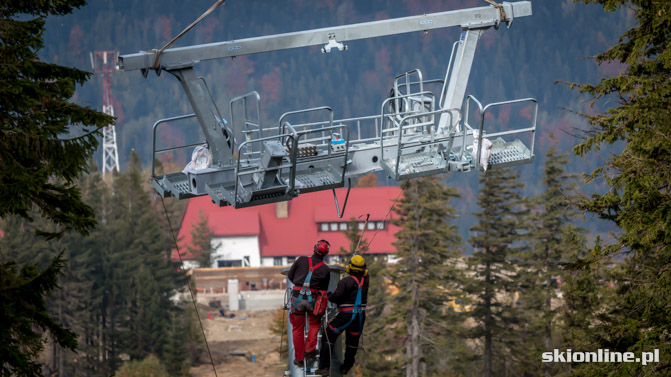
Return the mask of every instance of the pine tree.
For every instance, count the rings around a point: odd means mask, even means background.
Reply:
[[[671,333],[671,319],[667,310],[671,305],[671,271],[668,267],[671,255],[671,95],[671,10],[666,1],[612,0],[585,0],[584,3],[600,3],[607,12],[623,7],[632,12],[637,24],[623,34],[616,45],[595,57],[597,64],[621,63],[625,71],[617,75],[601,79],[598,84],[572,84],[593,98],[591,104],[594,111],[583,115],[590,125],[583,141],[574,148],[575,153],[584,157],[611,144],[617,145],[620,152],[613,155],[587,177],[588,181],[603,181],[609,188],[607,192],[594,194],[582,202],[582,208],[612,222],[620,228],[611,244],[597,244],[585,260],[592,261],[615,256],[622,260],[621,269],[615,269],[613,276],[616,293],[610,302],[603,300],[598,311],[598,321],[591,321],[586,341],[619,352],[638,352],[659,349],[660,362],[645,366],[638,363],[612,364],[585,364],[577,368],[576,375],[608,374],[613,376],[650,375],[667,372],[671,365],[671,349],[667,334]],[[602,111],[604,101],[609,106]]]
[[[560,284],[567,281],[561,263],[565,262],[572,251],[576,251],[575,236],[582,231],[571,224],[577,214],[572,204],[575,196],[575,175],[566,173],[564,167],[567,162],[568,154],[559,155],[553,145],[546,152],[543,183],[546,190],[533,200],[532,213],[529,219],[531,226],[529,235],[531,247],[516,258],[520,261],[520,295],[519,299],[520,313],[524,319],[521,326],[524,352],[529,356],[520,359],[521,365],[516,369],[517,374],[533,376],[543,374],[548,376],[556,374],[562,367],[548,363],[538,363],[542,352],[560,347],[559,320]],[[549,137],[554,140],[552,133]]]
[[[435,176],[409,180],[402,183],[403,197],[395,204],[394,211],[400,216],[391,221],[402,229],[396,234],[397,240],[395,244],[399,261],[391,270],[392,283],[401,291],[389,299],[393,311],[385,318],[388,337],[387,345],[399,346],[398,339],[405,345],[405,356],[395,359],[402,363],[408,377],[414,377],[426,374],[441,373],[433,369],[438,365],[426,363],[433,353],[439,352],[448,364],[455,356],[448,350],[435,348],[436,340],[447,335],[446,326],[455,323],[445,319],[445,303],[449,298],[449,293],[459,290],[460,271],[457,266],[459,260],[461,240],[456,227],[449,222],[458,217],[455,209],[449,206],[449,201],[459,196],[456,189],[443,187]],[[450,365],[441,365],[443,373]],[[390,346],[386,353],[394,352]]]
[[[19,269],[15,262],[1,262],[0,267],[0,283],[3,287],[0,291],[0,320],[2,324],[0,348],[0,376],[41,376],[42,365],[36,360],[44,345],[41,333],[36,331],[37,327],[52,334],[55,341],[62,347],[74,350],[77,345],[76,334],[64,328],[52,318],[46,306],[45,297],[49,295],[57,288],[58,277],[65,268],[65,261],[60,253],[47,268],[42,270],[35,264],[27,264]]]
[[[348,241],[348,247],[347,249],[341,246],[338,252],[339,255],[343,255],[345,257],[345,261],[347,264],[355,254],[363,254],[367,252],[369,248],[367,239],[363,237],[365,229],[359,229],[357,218],[351,217],[347,224],[347,229],[343,232]]]
[[[142,168],[139,157],[136,153],[132,153],[127,171],[114,179],[114,198],[110,229],[116,236],[111,244],[114,254],[115,283],[118,287],[119,300],[114,306],[116,310],[114,316],[119,322],[116,326],[128,329],[122,345],[124,351],[136,359],[141,359],[152,353],[158,355],[162,353],[161,344],[153,344],[153,339],[169,332],[170,312],[175,307],[168,298],[174,294],[176,280],[174,265],[165,258],[169,241],[158,227],[154,208],[145,189]]]
[[[518,355],[514,351],[515,345],[508,343],[515,340],[514,328],[518,325],[518,313],[514,305],[515,295],[518,289],[517,277],[518,267],[512,257],[520,252],[520,241],[526,232],[523,222],[524,213],[520,192],[522,184],[517,181],[519,172],[509,169],[495,169],[481,175],[479,180],[481,186],[480,193],[477,197],[481,211],[474,214],[479,222],[471,228],[472,235],[469,240],[473,246],[475,253],[467,260],[471,276],[464,289],[471,297],[473,310],[468,313],[476,324],[470,330],[470,337],[483,343],[483,376],[491,377],[494,371],[509,371],[514,367],[510,364]]]
[[[188,365],[187,342],[184,341],[187,337],[187,325],[185,325],[185,321],[184,310],[171,312],[170,321],[170,331],[167,337],[167,343],[164,349],[164,353],[161,359],[165,360],[164,364],[167,371],[170,376],[181,376],[185,377],[189,376],[188,371]]]
[[[201,210],[198,215],[198,221],[195,225],[194,223],[191,231],[192,241],[190,245],[187,245],[187,249],[191,255],[195,255],[200,267],[210,267],[212,263],[211,258],[213,249],[212,242],[212,238],[214,234],[211,230],[208,224],[208,216],[204,214]]]
[[[75,184],[77,177],[86,170],[88,159],[98,147],[99,129],[113,122],[113,118],[94,110],[70,102],[77,84],[81,85],[90,77],[89,73],[42,62],[38,59],[38,52],[43,46],[43,35],[46,16],[65,15],[86,3],[81,0],[67,2],[48,0],[41,2],[3,2],[0,6],[0,75],[2,82],[0,89],[0,176],[2,183],[0,187],[0,219],[15,215],[31,221],[38,215],[47,219],[46,227],[36,228],[37,234],[51,238],[62,236],[67,230],[73,229],[83,234],[89,233],[95,223],[93,210],[82,201],[80,193]],[[0,375],[41,375],[39,364],[35,360],[43,343],[38,329],[50,332],[56,343],[67,349],[75,349],[77,345],[76,337],[51,317],[44,304],[46,298],[57,286],[57,280],[67,263],[59,256],[40,272],[35,264],[29,263],[20,268],[0,253],[0,284],[3,330],[0,334],[0,345],[8,348],[1,351]]]
[[[82,202],[79,191],[74,184],[78,176],[87,170],[87,163],[98,145],[99,129],[113,122],[113,118],[90,108],[77,105],[69,101],[74,94],[76,84],[81,85],[91,76],[87,72],[42,62],[38,59],[38,52],[43,46],[43,36],[45,20],[48,15],[65,15],[86,3],[81,0],[66,3],[52,0],[37,3],[3,2],[0,8],[0,54],[4,63],[0,66],[2,81],[0,88],[0,174],[3,183],[0,187],[0,216],[18,215],[29,219],[32,208],[37,208],[42,215],[62,228],[48,231],[47,236],[60,236],[70,228],[86,234],[95,224],[93,210]],[[26,19],[26,15],[36,18]]]

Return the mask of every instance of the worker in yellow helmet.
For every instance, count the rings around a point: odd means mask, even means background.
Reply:
[[[328,299],[339,307],[339,314],[323,330],[319,362],[319,369],[314,373],[321,376],[329,376],[331,356],[329,352],[333,352],[335,342],[342,331],[346,331],[346,348],[344,360],[339,370],[343,375],[347,374],[354,364],[355,358],[365,319],[365,309],[367,301],[369,282],[368,272],[364,258],[359,255],[354,255],[345,270],[350,275],[340,280],[336,289],[333,293],[329,294]]]

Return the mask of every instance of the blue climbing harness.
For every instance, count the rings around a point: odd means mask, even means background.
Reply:
[[[299,290],[299,294],[292,306],[291,313],[295,315],[295,310],[296,308],[302,300],[304,295],[306,296],[310,307],[314,307],[314,301],[312,296],[312,292],[316,292],[316,290],[310,288],[310,283],[313,271],[322,266],[323,262],[319,263],[313,267],[312,264],[312,258],[308,256],[309,271],[306,277],[302,286],[294,286],[292,290]]]
[[[341,308],[340,307],[340,311],[346,313],[352,313],[350,320],[344,325],[334,329],[330,326],[328,327],[335,333],[339,334],[345,329],[354,321],[355,317],[359,317],[359,333],[361,333],[363,317],[359,314],[362,314],[365,310],[361,307],[362,293],[362,289],[365,277],[362,275],[360,282],[355,276],[351,275],[349,276],[354,279],[358,287],[357,293],[354,305],[353,307]]]

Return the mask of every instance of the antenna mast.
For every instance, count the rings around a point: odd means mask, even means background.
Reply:
[[[116,63],[118,57],[118,53],[114,51],[97,51],[90,53],[92,67],[96,75],[102,75],[103,81],[103,104],[102,109],[103,113],[114,116],[114,109],[112,101],[111,82],[111,73],[113,73],[118,69]],[[103,141],[102,174],[104,179],[107,172],[114,170],[119,171],[118,149],[117,149],[115,125],[111,124],[103,129]]]

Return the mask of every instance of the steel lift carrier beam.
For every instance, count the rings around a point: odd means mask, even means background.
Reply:
[[[398,180],[447,172],[500,167],[532,162],[537,108],[536,100],[529,99],[501,102],[484,106],[472,95],[465,102],[465,112],[461,111],[477,43],[484,30],[504,24],[509,27],[515,19],[533,14],[530,0],[502,4],[500,8],[488,6],[237,40],[167,49],[157,58],[155,50],[119,56],[119,70],[129,71],[140,70],[146,76],[149,70],[166,71],[180,80],[194,113],[160,120],[154,124],[154,142],[152,160],[152,183],[159,194],[181,199],[209,194],[215,204],[238,208],[292,199],[301,193],[345,186],[345,179],[383,170],[391,177]],[[253,91],[230,101],[230,124],[223,118],[204,79],[197,76],[194,67],[201,61],[296,48],[322,45],[322,52],[347,49],[345,42],[362,39],[443,28],[461,26],[461,38],[454,43],[444,79],[425,80],[418,68],[399,75],[393,81],[393,95],[381,102],[380,112],[374,115],[347,119],[335,119],[333,111],[327,106],[288,112],[280,117],[278,124],[264,128],[261,123],[259,94]],[[194,148],[195,144],[163,149],[156,149],[156,135],[165,123],[196,117],[213,159],[208,167],[157,176],[153,165],[156,155],[181,148]],[[486,133],[485,116],[489,108],[529,101],[533,108],[533,115],[529,126],[496,133]],[[480,118],[474,126],[469,125],[468,110],[473,102],[480,111]],[[297,124],[290,121],[306,113],[320,118],[320,122]],[[234,107],[244,110],[244,119],[234,119]],[[510,139],[521,135],[530,135],[529,140]],[[376,135],[362,138],[362,124],[366,135]],[[435,91],[428,90],[432,86],[440,88]]]

